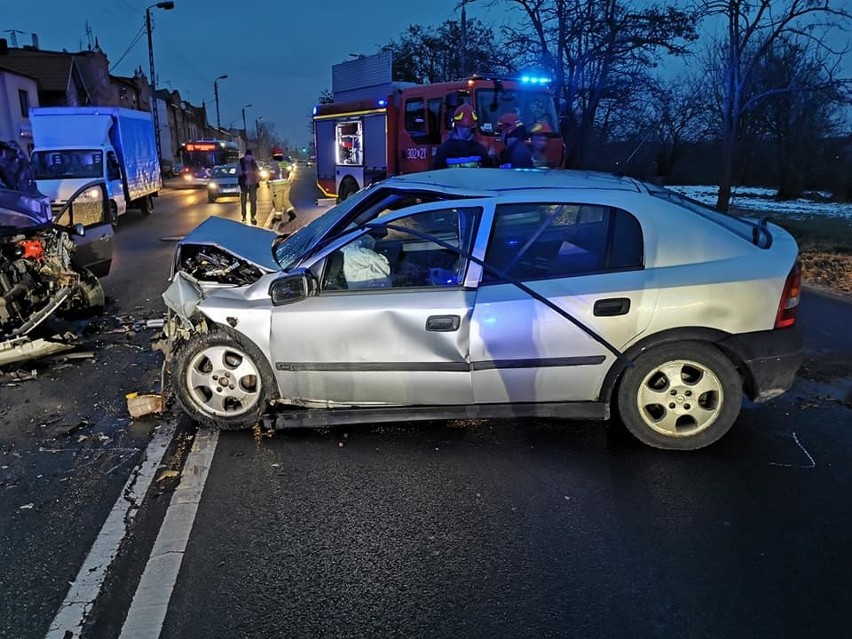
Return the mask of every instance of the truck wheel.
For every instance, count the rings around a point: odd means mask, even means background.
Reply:
[[[151,214],[153,208],[151,198],[150,196],[145,196],[140,202],[140,210],[143,215],[147,216]]]
[[[174,355],[171,362],[172,387],[179,402],[187,414],[202,425],[221,430],[240,430],[254,425],[261,419],[270,401],[277,397],[277,391],[272,370],[267,360],[256,346],[249,340],[236,332],[221,329],[203,334],[196,334],[183,344]]]
[[[637,439],[652,447],[677,450],[694,450],[713,444],[729,430],[739,415],[742,402],[742,381],[739,373],[727,357],[709,344],[691,341],[668,344],[652,349],[635,360],[635,366],[624,372],[617,393],[618,414],[625,426]]]
[[[357,182],[352,177],[346,177],[342,182],[338,193],[337,202],[340,203],[344,201],[359,190]]]
[[[216,201],[216,197],[212,193],[208,192],[208,202],[211,203],[215,203]]]
[[[114,201],[110,201],[109,206],[109,221],[113,227],[117,227],[118,223],[118,210],[117,205]]]

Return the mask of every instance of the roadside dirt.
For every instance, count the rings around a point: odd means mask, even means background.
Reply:
[[[826,288],[840,294],[852,295],[852,255],[829,252],[816,249],[804,249],[800,255],[803,281],[808,284]]]

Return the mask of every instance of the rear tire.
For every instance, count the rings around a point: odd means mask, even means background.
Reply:
[[[352,177],[345,177],[341,184],[336,202],[340,203],[344,201],[359,190],[357,182]]]
[[[117,205],[114,201],[110,201],[109,206],[109,221],[113,227],[117,227],[118,223],[118,209]]]
[[[204,334],[197,334],[182,344],[171,358],[171,380],[174,393],[186,413],[202,425],[221,430],[241,430],[258,423],[271,401],[277,397],[277,389],[272,370],[266,358],[250,340],[236,332],[223,328]]]
[[[216,201],[216,197],[210,193],[208,191],[208,202],[211,203],[215,203]]]
[[[650,350],[636,359],[635,366],[624,372],[617,391],[617,411],[625,426],[637,439],[652,447],[676,450],[694,450],[710,445],[727,433],[738,417],[742,403],[742,380],[740,374],[726,356],[709,344],[691,341],[663,345]]]
[[[151,215],[153,208],[152,201],[150,196],[144,196],[140,201],[139,207],[142,214],[146,216]]]

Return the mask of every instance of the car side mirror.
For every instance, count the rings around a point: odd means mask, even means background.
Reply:
[[[301,271],[286,275],[273,281],[270,286],[269,293],[273,306],[279,306],[304,300],[312,294],[316,288],[314,280],[305,271]]]
[[[85,229],[84,225],[80,223],[75,223],[72,228],[73,234],[79,237],[85,237]]]

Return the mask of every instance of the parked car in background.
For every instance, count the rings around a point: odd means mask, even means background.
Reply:
[[[231,164],[213,167],[207,186],[208,198],[208,202],[213,203],[222,197],[227,196],[239,195],[240,191],[237,173],[237,165]]]
[[[730,429],[739,415],[743,395],[760,402],[788,390],[804,355],[796,318],[800,288],[797,244],[791,235],[775,225],[720,213],[667,190],[626,177],[573,171],[450,169],[389,178],[364,189],[287,238],[213,217],[179,243],[166,303],[174,314],[167,327],[176,347],[167,355],[175,394],[184,410],[203,425],[230,430],[254,425],[273,403],[285,425],[318,425],[447,418],[541,416],[606,420],[616,415],[639,440],[653,447],[690,450],[714,443]]]
[[[173,164],[172,169],[172,174],[171,172],[172,177],[180,177],[182,174],[184,169],[184,165],[178,162]]]

